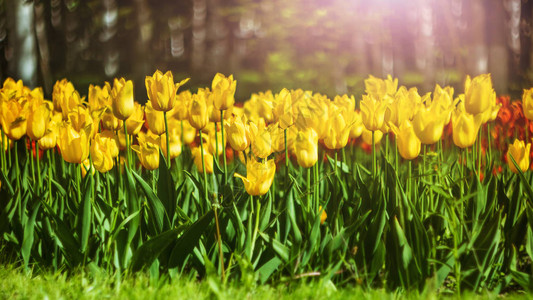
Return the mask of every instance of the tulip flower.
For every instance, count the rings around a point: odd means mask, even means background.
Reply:
[[[116,144],[114,146],[112,140],[108,138],[100,136],[102,134],[97,133],[94,138],[91,144],[90,149],[91,158],[95,169],[102,173],[106,173],[113,168],[114,161],[113,160],[113,154],[118,154],[118,148]],[[116,153],[112,153],[116,150]]]
[[[529,88],[531,89],[524,89],[522,99],[522,104],[524,115],[528,120],[533,120],[533,88]]]
[[[471,79],[468,75],[465,84],[465,111],[469,113],[474,115],[482,113],[489,109],[494,102],[496,97],[495,92],[492,87],[492,82],[490,74],[482,74]]]
[[[345,119],[344,109],[335,109],[337,110],[328,120],[326,127],[326,131],[324,139],[324,145],[329,149],[340,149],[346,146],[348,140],[351,127],[351,124],[348,124]]]
[[[362,117],[360,111],[355,111],[354,114],[353,123],[350,130],[350,134],[349,137],[354,139],[360,137],[362,133],[365,128],[362,122]]]
[[[281,129],[286,129],[294,123],[294,118],[292,110],[292,97],[290,92],[286,89],[282,89],[279,94],[276,94],[275,99],[276,104],[273,111],[276,119],[279,121],[279,125]]]
[[[174,118],[181,121],[182,120],[188,120],[189,109],[189,105],[192,100],[192,94],[189,90],[185,90],[185,91],[179,93],[176,97],[176,103],[173,109],[168,113],[171,118]]]
[[[214,169],[213,158],[213,154],[208,151],[204,148],[203,159],[204,157],[205,170],[206,174],[212,174]],[[194,159],[194,163],[200,173],[204,173],[203,172],[201,150],[201,148],[200,147],[196,147],[191,150]]]
[[[360,102],[361,107],[362,121],[366,129],[370,131],[376,131],[382,128],[384,122],[386,106],[386,103],[383,102],[370,95],[363,95],[361,103]]]
[[[189,124],[188,120],[182,120],[184,121],[180,121],[180,129],[181,131],[181,124],[183,128],[183,134],[180,130],[180,136],[182,135],[183,137],[183,143],[186,144],[190,144],[193,142],[197,135],[196,129]]]
[[[159,143],[153,143],[149,141],[139,141],[139,145],[134,145],[130,148],[137,153],[139,160],[144,168],[148,170],[156,170],[159,166]]]
[[[79,167],[81,170],[82,178],[85,178],[88,172],[92,172],[91,173],[93,176],[95,173],[95,169],[94,164],[91,164],[91,160],[87,158],[79,166]]]
[[[363,142],[369,145],[372,145],[372,131],[368,130],[365,127],[361,135]],[[375,131],[374,132],[374,141],[376,145],[380,143],[382,139],[384,134],[379,130]]]
[[[0,106],[0,122],[5,133],[9,138],[16,141],[23,137],[26,133],[27,129],[27,120],[28,106],[27,102],[20,102],[15,99],[11,99],[6,101],[1,101]]]
[[[113,131],[106,130],[99,133],[99,137],[102,141],[103,140],[105,139],[106,147],[108,150],[112,158],[115,158],[119,156],[120,143],[119,138]]]
[[[162,111],[158,111],[154,109],[153,108],[151,102],[147,102],[145,106],[146,122],[147,120],[148,128],[155,134],[160,135],[164,133],[165,133],[165,127],[164,114]]]
[[[47,126],[49,122],[50,114],[50,110],[47,105],[43,102],[42,102],[35,105],[31,110],[28,116],[27,125],[27,134],[32,140],[37,141],[43,137],[46,133]]]
[[[79,164],[83,162],[88,157],[89,153],[89,137],[91,129],[89,127],[82,130],[78,132],[74,128],[71,123],[65,122],[60,126],[58,136],[57,143],[61,151],[61,154],[64,160],[67,162]]]
[[[321,224],[324,224],[325,220],[326,222],[327,216],[327,215],[325,211],[322,207],[323,206],[319,206],[319,211],[321,211],[321,215],[320,220]]]
[[[144,123],[144,110],[142,106],[138,103],[136,101],[134,104],[134,111],[126,121],[126,126],[128,135],[137,135],[140,131]]]
[[[56,81],[53,88],[52,97],[53,102],[54,106],[54,110],[58,111],[63,113],[63,118],[66,119],[70,110],[76,107],[81,104],[81,100],[78,93],[75,89],[71,82],[65,79],[60,80],[62,81]]]
[[[251,134],[249,126],[246,122],[246,116],[238,117],[231,118],[229,122],[225,123],[225,130],[227,137],[229,143],[233,150],[238,151],[243,151],[250,146],[251,140]]]
[[[418,138],[415,133],[412,125],[409,120],[404,120],[404,121],[399,128],[392,124],[391,125],[392,130],[396,136],[397,142],[397,147],[400,154],[403,158],[407,160],[411,160],[415,158],[419,155],[421,148],[421,142]]]
[[[307,128],[313,128],[317,134],[319,140],[324,138],[326,134],[326,124],[328,120],[329,116],[329,100],[325,100],[315,95],[314,97],[304,100],[302,104],[298,106],[297,111],[297,115],[295,123],[299,130],[303,130]],[[346,106],[351,106],[351,104],[343,104]],[[338,103],[342,100],[337,100]]]
[[[461,148],[465,148],[469,147],[473,145],[475,141],[480,127],[482,123],[482,114],[472,115],[458,107],[452,117],[453,137],[454,144]]]
[[[174,119],[170,119],[168,125],[169,123],[169,133],[170,155],[170,159],[176,158],[180,155],[182,150],[181,133],[180,121]],[[167,157],[166,132],[161,135],[161,144],[160,142],[161,149],[165,157]]]
[[[73,127],[76,131],[80,131],[87,127],[90,127],[90,137],[94,136],[97,130],[97,126],[95,125],[91,116],[88,110],[83,106],[79,106],[69,112],[68,116],[68,120]]]
[[[39,145],[40,149],[45,150],[51,149],[55,147],[56,147],[57,143],[58,129],[59,131],[58,121],[57,121],[53,118],[48,122],[47,127],[45,133],[39,140]]]
[[[169,70],[164,75],[161,71],[157,70],[152,76],[146,76],[145,81],[146,88],[149,100],[154,110],[159,111],[170,111],[175,105],[176,94],[180,86],[184,85],[190,78],[185,79],[175,85],[173,75]]]
[[[192,95],[192,99],[189,106],[189,122],[196,130],[201,130],[207,126],[209,119],[207,108],[207,103],[208,91],[203,89],[199,89],[197,93]]]
[[[108,82],[106,82],[103,87],[90,85],[88,93],[88,106],[91,113],[97,111],[105,109],[106,106],[111,106],[111,100],[110,96],[111,92],[111,88]]]
[[[318,136],[312,128],[308,128],[308,129],[298,132],[293,147],[293,152],[297,159],[299,165],[304,168],[309,168],[313,166],[317,162],[318,158]]]
[[[122,121],[115,117],[115,115],[114,115],[111,107],[106,107],[101,116],[102,126],[104,129],[114,131],[121,131],[124,125]]]
[[[254,135],[252,143],[252,150],[255,155],[260,158],[267,158],[272,152],[272,143],[271,128],[267,128],[263,119],[261,118],[257,128],[257,133]]]
[[[226,110],[233,106],[234,102],[234,96],[236,88],[236,80],[233,79],[233,74],[226,78],[222,73],[217,73],[213,79],[211,88],[214,99],[214,107],[218,110]]]
[[[386,94],[391,96],[395,94],[397,90],[398,86],[398,78],[393,79],[391,75],[388,75],[386,80],[385,80],[369,75],[369,78],[364,80],[365,88],[365,92],[369,95],[378,99],[383,98]]]
[[[126,81],[123,77],[119,79],[115,78],[112,90],[111,91],[112,107],[113,113],[115,117],[121,120],[126,120],[134,111],[133,83],[130,79]]]
[[[272,184],[274,178],[276,167],[275,163],[273,159],[269,160],[265,163],[256,161],[255,159],[249,159],[246,166],[247,176],[245,177],[237,173],[233,176],[240,178],[243,182],[245,187],[246,192],[250,195],[254,196],[258,196],[266,194]]]
[[[442,136],[443,130],[447,120],[448,116],[448,112],[443,111],[439,111],[436,104],[434,105],[427,106],[420,104],[414,117],[413,122],[413,128],[417,136],[423,144],[433,144],[437,142]]]
[[[517,169],[511,158],[512,157],[522,172],[526,172],[529,168],[530,164],[529,159],[530,153],[531,143],[525,144],[525,142],[517,139],[515,139],[513,144],[509,145],[507,155],[507,160],[510,168],[513,173],[519,173]]]

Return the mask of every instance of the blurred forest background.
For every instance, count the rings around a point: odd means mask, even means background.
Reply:
[[[10,76],[24,81],[28,86],[43,86],[46,95],[50,96],[54,81],[65,77],[74,82],[81,94],[86,94],[89,83],[100,84],[118,76],[134,80],[137,101],[142,102],[147,98],[143,79],[157,70],[173,70],[176,80],[191,76],[188,88],[208,86],[215,73],[234,74],[238,82],[237,99],[243,101],[253,92],[269,89],[277,91],[283,87],[309,89],[330,95],[349,93],[359,94],[363,92],[363,79],[370,74],[381,77],[390,74],[399,78],[401,84],[419,87],[423,92],[432,90],[435,83],[452,85],[461,90],[465,75],[492,72],[496,92],[520,96],[522,88],[533,86],[532,31],[533,0],[374,0],[185,0],[173,1],[151,0],[32,0],[0,0],[0,80]]]

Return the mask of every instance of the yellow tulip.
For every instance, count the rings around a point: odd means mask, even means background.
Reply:
[[[482,74],[471,79],[468,75],[465,84],[465,111],[469,113],[474,115],[482,113],[489,109],[494,102],[496,96],[495,92],[492,87],[492,82],[490,74]]]
[[[173,109],[169,111],[169,115],[174,118],[181,121],[182,120],[188,120],[189,109],[189,105],[192,100],[192,94],[189,90],[185,90],[185,91],[179,93],[176,98],[176,104]]]
[[[304,168],[309,168],[313,166],[317,162],[318,158],[318,136],[312,128],[307,129],[302,131],[299,131],[296,137],[293,148],[293,152],[297,159],[299,165]]]
[[[115,78],[112,90],[111,91],[112,107],[113,113],[115,117],[121,120],[126,120],[134,111],[133,83],[130,79],[126,81],[123,77],[119,79]]]
[[[118,148],[116,144],[110,139],[105,137],[101,137],[101,134],[97,133],[94,138],[91,144],[90,149],[91,158],[94,166],[100,173],[105,173],[112,169],[114,164],[113,157],[114,152],[116,148],[116,154],[118,154]]]
[[[183,134],[180,132],[180,136],[183,135],[183,140],[184,143],[186,144],[190,144],[195,140],[197,133],[195,128],[191,126],[187,119],[182,121],[180,121],[180,129],[181,131],[181,124],[183,124]]]
[[[16,141],[23,137],[26,133],[27,129],[27,121],[28,105],[26,101],[22,102],[22,103],[13,98],[7,101],[1,101],[0,106],[0,122],[5,133],[9,138]]]
[[[317,134],[319,140],[324,138],[326,134],[326,124],[328,120],[329,116],[329,109],[330,103],[329,99],[322,98],[315,95],[311,98],[306,99],[302,101],[301,105],[298,106],[297,111],[297,115],[295,123],[299,130],[303,130],[307,128],[313,128]],[[342,104],[351,107],[351,104]],[[342,102],[341,100],[337,100],[337,102]]]
[[[332,113],[326,124],[326,131],[324,139],[324,145],[329,149],[340,149],[346,146],[351,128],[351,124],[347,123],[345,119],[344,109],[337,109],[336,107],[337,112]]]
[[[58,125],[63,116],[59,113],[59,120],[56,118],[52,117],[49,121],[47,125],[47,128],[43,137],[40,138],[39,143],[39,148],[43,150],[47,150],[56,147],[57,143],[57,139],[59,127]]]
[[[360,137],[365,127],[364,126],[362,122],[362,117],[360,111],[355,111],[354,114],[353,123],[350,130],[350,134],[349,137],[354,139]]]
[[[63,159],[67,162],[79,164],[83,162],[88,157],[89,153],[89,138],[90,128],[84,129],[78,132],[74,128],[71,123],[65,122],[59,127],[59,133],[57,142],[60,149]]]
[[[234,105],[234,96],[236,88],[236,80],[233,79],[233,74],[226,78],[222,73],[217,73],[212,81],[212,85],[211,89],[214,100],[213,104],[217,110],[226,110]]]
[[[140,162],[143,167],[148,170],[154,170],[158,168],[160,160],[159,161],[160,156],[159,151],[159,143],[154,143],[147,141],[143,142],[139,140],[139,145],[131,145],[131,149],[136,152]]]
[[[75,89],[71,82],[66,79],[61,80],[56,82],[53,87],[52,98],[54,106],[54,110],[58,111],[63,113],[63,118],[66,119],[70,110],[71,109],[78,106],[81,103],[79,95]]]
[[[529,120],[533,120],[533,88],[529,88],[531,89],[524,89],[522,99],[522,104],[525,117]]]
[[[409,120],[404,120],[404,121],[399,128],[392,124],[391,125],[392,130],[396,136],[397,143],[397,147],[400,154],[403,158],[407,160],[411,160],[415,158],[419,155],[421,148],[421,142],[415,133],[412,125]]]
[[[136,101],[134,104],[134,111],[126,121],[126,125],[127,131],[129,135],[137,135],[140,131],[141,130],[144,123],[144,110],[142,106],[138,103]]]
[[[147,102],[145,106],[146,122],[147,120],[148,127],[152,132],[158,135],[165,133],[165,130],[164,113],[161,111],[154,110],[151,103]]]
[[[91,85],[89,86],[88,97],[88,106],[91,113],[97,111],[103,110],[107,106],[111,106],[111,100],[110,96],[111,92],[111,88],[108,82],[106,82],[103,87]]]
[[[227,136],[228,141],[233,150],[238,151],[243,151],[250,146],[251,140],[251,134],[249,126],[246,122],[246,116],[238,117],[231,118],[229,122],[225,123],[225,132]]]
[[[360,104],[361,106],[362,121],[366,129],[370,131],[376,131],[382,128],[384,122],[386,107],[386,103],[380,100],[378,100],[374,97],[370,95],[363,95],[362,98],[363,98]]]
[[[114,115],[111,107],[106,107],[101,116],[102,126],[105,129],[113,131],[124,131],[120,129],[124,128],[123,127],[123,122],[117,118]]]
[[[73,127],[76,131],[80,131],[85,128],[90,127],[91,132],[90,133],[90,137],[94,136],[97,130],[97,129],[89,112],[84,106],[79,106],[69,112],[68,116],[68,120]]]
[[[17,99],[23,96],[25,87],[24,88],[23,81],[21,80],[16,81],[12,78],[9,77],[4,81],[3,86],[0,90],[0,101],[3,97],[5,99],[3,100],[16,99]]]
[[[27,122],[27,134],[32,140],[37,141],[43,137],[46,133],[47,126],[49,122],[50,115],[50,111],[47,105],[43,102],[38,104],[34,105],[30,111]]]
[[[325,222],[327,218],[327,213],[326,215],[325,209],[322,208],[322,206],[319,206],[319,211],[321,211],[321,216],[320,218],[321,224],[325,224],[323,223]]]
[[[365,128],[364,128],[362,133],[361,136],[364,143],[371,145],[372,143],[372,131],[368,130]],[[378,131],[374,131],[374,141],[376,145],[380,143],[384,135],[380,130],[376,130]]]
[[[473,145],[476,139],[480,126],[482,123],[482,114],[473,115],[469,113],[458,108],[454,113],[452,117],[453,139],[455,145],[461,148],[465,148],[469,147]]]
[[[207,126],[209,119],[207,108],[207,103],[208,91],[203,89],[199,89],[197,93],[193,95],[189,107],[189,122],[196,130],[201,130]]]
[[[391,96],[395,94],[397,90],[398,86],[398,78],[393,79],[391,75],[388,75],[386,80],[385,80],[369,75],[369,78],[364,80],[365,88],[365,92],[371,96],[379,99],[387,95]]]
[[[212,174],[213,172],[214,167],[213,162],[213,154],[208,151],[204,148],[203,156],[204,158],[204,162],[206,173],[207,174]],[[200,173],[203,173],[202,163],[201,148],[202,147],[196,147],[191,150],[194,159],[194,163]]]
[[[448,112],[440,111],[438,110],[436,104],[428,107],[422,104],[421,104],[416,108],[417,112],[414,116],[413,123],[413,128],[417,136],[423,144],[433,144],[437,142],[442,136],[443,130],[445,125],[448,118]]]
[[[267,128],[263,119],[260,119],[257,129],[257,131],[252,139],[252,150],[254,154],[258,157],[263,158],[267,158],[272,152],[272,143],[271,128]]]
[[[253,94],[252,97],[257,97],[256,104],[253,106],[257,108],[257,112],[258,116],[264,118],[267,123],[271,123],[275,120],[273,111],[273,107],[274,97],[271,91],[268,91],[263,93],[261,92],[257,94]],[[236,107],[234,107],[235,111]]]
[[[82,178],[85,178],[88,172],[92,172],[91,173],[93,176],[95,173],[94,163],[92,165],[90,159],[86,158],[79,166],[79,167],[81,170]]]
[[[182,148],[181,138],[180,131],[181,133],[180,125],[180,121],[173,119],[168,120],[169,128],[169,133],[170,155],[170,159],[176,158],[181,154]],[[166,133],[162,133],[160,141],[160,146],[165,158],[167,156]]]
[[[112,158],[115,158],[119,156],[120,143],[119,138],[113,131],[106,130],[99,133],[99,137],[101,140],[105,140],[106,146]]]
[[[284,88],[280,92],[280,93],[275,95],[275,100],[276,104],[274,108],[274,114],[275,118],[279,121],[279,125],[281,129],[286,129],[294,123],[294,118],[292,108],[293,110],[292,103],[292,97],[290,91]]]
[[[509,146],[507,154],[507,159],[510,169],[515,173],[519,173],[513,162],[511,158],[512,157],[522,172],[526,172],[530,166],[529,156],[530,156],[531,143],[525,144],[526,142],[515,139],[514,143]]]
[[[259,162],[252,158],[247,161],[246,169],[247,171],[247,176],[245,177],[237,173],[233,176],[240,178],[243,182],[246,190],[248,194],[254,196],[258,196],[266,194],[272,184],[274,178],[276,167],[275,163],[273,159],[269,160],[265,163]]]
[[[164,75],[161,71],[157,70],[152,76],[146,76],[145,83],[149,100],[151,103],[154,110],[159,111],[170,111],[175,105],[176,94],[180,86],[184,85],[190,79],[188,78],[183,80],[175,85],[172,71],[167,71]]]

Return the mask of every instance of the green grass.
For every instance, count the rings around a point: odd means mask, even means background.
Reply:
[[[413,299],[456,299],[457,297],[435,291],[418,292],[406,294],[399,291],[393,292],[388,292],[382,289],[372,289],[368,290],[361,287],[351,287],[337,288],[331,281],[302,281],[274,286],[268,285],[244,285],[237,282],[228,283],[224,286],[216,278],[209,278],[201,281],[176,278],[162,282],[151,282],[148,274],[138,273],[132,277],[124,278],[120,282],[114,277],[93,275],[80,269],[71,275],[62,273],[25,274],[21,269],[2,265],[0,269],[0,299],[147,299],[292,299]],[[522,293],[501,295],[487,293],[478,295],[469,293],[461,297],[468,299],[530,299],[531,295]]]

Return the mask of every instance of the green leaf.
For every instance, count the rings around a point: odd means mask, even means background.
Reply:
[[[34,229],[36,217],[40,207],[40,202],[37,202],[32,209],[32,213],[30,217],[24,225],[24,235],[21,250],[21,254],[23,258],[24,262],[24,268],[27,268],[30,259],[31,251],[33,245],[34,239]]]
[[[150,266],[153,262],[172,242],[176,240],[178,234],[186,228],[186,226],[180,226],[180,227],[169,230],[162,233],[157,236],[152,238],[146,242],[140,247],[136,250],[133,256],[131,263],[131,271],[137,271],[146,266]]]
[[[214,220],[214,214],[213,210],[207,211],[207,213],[186,229],[182,236],[179,237],[176,244],[171,253],[168,264],[168,267],[171,268],[181,265],[187,256],[192,253],[192,251],[196,246],[198,242],[203,234],[207,229],[209,224]]]
[[[92,175],[89,172],[86,176],[86,180],[88,180],[87,188],[84,193],[81,211],[81,233],[80,246],[81,244],[80,252],[85,253],[87,247],[92,220],[91,215],[92,209],[91,202],[92,194],[90,190],[90,186],[94,184],[94,180]]]
[[[270,244],[275,253],[286,263],[289,261],[289,248],[277,240],[272,238],[272,237],[261,232],[259,233],[263,239],[264,239],[267,244]]]
[[[169,224],[168,215],[166,215],[165,209],[159,198],[155,194],[150,186],[143,180],[141,176],[136,173],[137,172],[132,171],[132,173],[147,198],[148,202],[150,208],[151,218],[154,221],[159,233],[163,231],[164,221],[166,217],[167,224]]]

